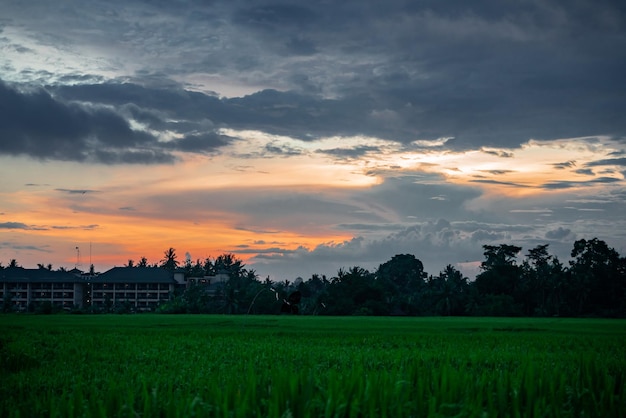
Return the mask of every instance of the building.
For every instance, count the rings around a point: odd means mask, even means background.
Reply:
[[[15,310],[25,311],[34,306],[47,302],[64,309],[71,309],[75,307],[83,307],[85,303],[86,289],[84,280],[81,276],[68,272],[43,269],[27,269],[20,267],[11,267],[0,270],[0,300],[10,300]]]
[[[161,302],[168,301],[176,288],[181,286],[170,271],[155,267],[115,267],[101,274],[86,275],[78,270],[68,272],[43,269],[27,269],[19,267],[0,269],[0,301],[10,301],[14,310],[21,311],[34,310],[37,306],[47,303],[68,310],[75,308],[92,308],[96,310],[108,310],[118,306],[123,306],[133,311],[153,311]]]
[[[225,286],[229,279],[228,272],[221,271],[214,275],[199,277],[184,277],[184,284],[187,289],[194,286],[201,286],[208,296],[215,296],[220,293],[224,291]]]
[[[161,303],[169,300],[177,285],[177,282],[169,271],[156,267],[114,267],[104,273],[89,279],[88,286],[89,291],[88,304],[97,309],[105,309],[117,305],[125,304],[134,310],[141,311],[153,310]]]

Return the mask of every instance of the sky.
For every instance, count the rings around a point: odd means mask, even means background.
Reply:
[[[262,278],[280,281],[320,274],[332,277],[341,269],[359,266],[373,271],[396,254],[414,254],[434,276],[450,263],[472,278],[483,258],[483,245],[511,244],[521,246],[520,259],[536,245],[549,244],[549,251],[566,264],[575,240],[598,237],[624,255],[626,248],[626,3],[606,0],[407,1],[393,0],[296,1],[104,0],[3,0],[0,4],[0,261],[6,266],[12,258],[27,268],[46,266],[103,270],[145,257],[152,263],[159,262],[168,248],[174,248],[181,262],[233,253]]]

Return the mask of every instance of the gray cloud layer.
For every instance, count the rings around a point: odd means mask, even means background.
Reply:
[[[309,139],[325,135],[365,134],[395,141],[456,137],[447,146],[473,149],[482,145],[515,146],[531,138],[545,139],[602,134],[620,137],[626,136],[625,102],[626,44],[626,13],[623,3],[608,1],[492,3],[488,2],[388,1],[384,6],[374,1],[348,1],[337,4],[302,2],[277,3],[273,2],[97,2],[86,8],[83,3],[7,2],[0,6],[5,27],[36,31],[36,41],[68,50],[90,48],[99,51],[85,73],[67,71],[62,79],[38,70],[22,71],[22,79],[54,81],[54,98],[41,90],[24,95],[2,86],[2,102],[11,109],[11,118],[3,119],[3,153],[26,153],[38,157],[81,160],[90,156],[105,162],[171,162],[169,151],[154,146],[154,138],[129,128],[122,106],[135,118],[148,122],[152,128],[185,131],[168,118],[176,117],[189,124],[189,137],[176,146],[185,151],[211,151],[228,141],[210,131],[195,132],[192,125],[208,120],[216,126],[255,129]],[[183,91],[179,82],[199,74],[211,74],[234,83],[264,86],[280,90],[265,90],[243,97],[223,100],[211,95]],[[95,155],[83,138],[95,138],[109,149]],[[134,84],[101,81],[105,72],[118,74],[117,80],[131,80]],[[47,147],[36,146],[44,128],[53,139]],[[76,101],[93,104],[89,109],[68,101]],[[21,55],[34,54],[23,47]]]

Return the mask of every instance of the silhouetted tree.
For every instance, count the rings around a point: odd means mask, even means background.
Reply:
[[[199,259],[197,259],[194,264],[190,262],[185,264],[185,273],[187,276],[194,277],[201,277],[206,275],[206,274],[202,261]]]
[[[244,273],[244,263],[233,254],[227,253],[228,254],[223,254],[217,257],[213,264],[213,268],[216,273],[227,273],[231,279],[236,278],[240,278]]]
[[[392,259],[380,265],[376,274],[377,279],[385,289],[385,296],[393,314],[405,314],[414,315],[424,311],[425,307],[421,306],[423,303],[421,291],[424,287],[427,275],[424,271],[423,263],[413,255],[409,254],[400,254],[392,257]]]
[[[501,244],[496,246],[488,245],[483,245],[485,260],[481,264],[482,273],[478,274],[474,283],[479,296],[478,309],[474,314],[485,315],[491,315],[516,316],[521,314],[521,305],[517,302],[522,292],[521,281],[521,268],[516,263],[516,257],[522,248],[514,245]]]
[[[570,279],[568,283],[568,291],[574,311],[577,315],[599,314],[605,316],[616,316],[623,303],[624,294],[626,287],[626,277],[623,273],[619,254],[605,242],[596,238],[589,240],[582,239],[575,242],[571,255],[574,259],[570,261]]]
[[[431,277],[427,283],[427,295],[434,314],[439,315],[448,316],[452,315],[457,316],[465,314],[465,308],[468,302],[469,294],[469,288],[468,279],[458,270],[451,265],[447,265],[445,269],[436,277]]]
[[[560,313],[563,301],[563,290],[566,273],[558,258],[549,254],[547,250],[549,244],[543,244],[529,250],[525,260],[521,266],[522,270],[523,298],[522,302],[524,315],[552,316]]]
[[[357,266],[355,266],[347,270],[340,269],[336,277],[332,279],[320,301],[326,308],[321,313],[328,315],[385,315],[389,312],[387,303],[385,301],[383,284],[375,280],[375,276],[367,270]]]
[[[179,263],[177,260],[176,250],[170,247],[169,249],[164,252],[164,257],[161,261],[161,267],[167,270],[174,271],[178,267]]]

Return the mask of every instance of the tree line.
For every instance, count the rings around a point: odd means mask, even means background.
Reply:
[[[472,281],[450,264],[435,276],[424,271],[423,263],[412,254],[397,254],[373,271],[357,266],[339,270],[333,278],[315,274],[306,280],[299,278],[292,281],[273,282],[268,278],[260,280],[254,270],[246,269],[244,264],[232,254],[225,254],[214,260],[206,259],[193,262],[188,258],[180,267],[174,249],[170,248],[159,265],[164,268],[173,269],[182,268],[187,276],[196,277],[226,273],[228,277],[222,288],[211,294],[204,292],[202,286],[191,286],[160,308],[161,312],[265,314],[284,312],[312,315],[403,315],[414,316],[429,315],[452,316],[579,316],[626,317],[626,259],[599,238],[589,240],[581,239],[574,243],[569,264],[565,266],[556,256],[549,254],[549,244],[537,245],[521,257],[522,247],[505,244],[483,246],[484,259],[481,264],[479,274]]]
[[[496,316],[567,316],[626,317],[626,259],[600,239],[576,240],[567,266],[548,251],[549,244],[537,245],[520,258],[522,247],[506,244],[482,246],[484,258],[480,266],[480,272],[473,281],[452,265],[448,265],[435,276],[424,271],[423,263],[412,254],[397,254],[373,271],[357,266],[340,270],[332,277],[314,274],[308,279],[297,278],[292,281],[273,282],[268,278],[261,280],[253,269],[248,269],[234,254],[223,254],[213,260],[209,258],[192,262],[189,257],[181,264],[174,249],[169,247],[160,263],[149,264],[144,256],[138,263],[128,260],[127,267],[159,267],[174,271],[183,271],[186,277],[202,277],[225,273],[227,280],[210,290],[203,284],[191,285],[176,292],[169,301],[159,306],[158,311],[164,313],[291,314],[317,315]],[[12,259],[10,265],[18,265]]]

